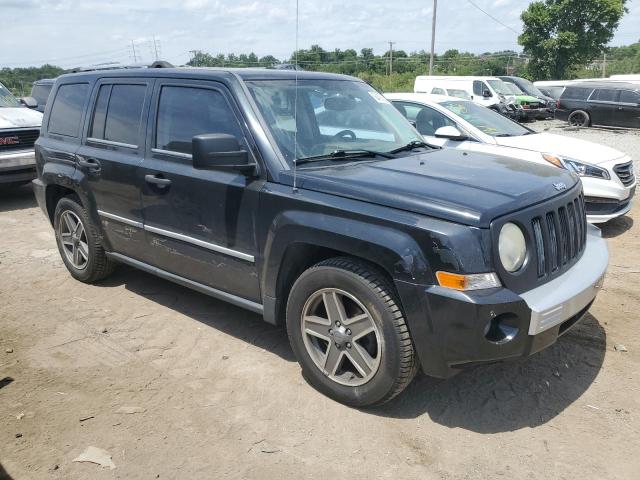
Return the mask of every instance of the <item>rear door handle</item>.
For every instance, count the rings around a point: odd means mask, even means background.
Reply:
[[[149,175],[145,175],[145,181],[148,183],[157,185],[162,188],[163,188],[170,185],[171,184],[171,180],[160,176],[159,175],[153,175],[147,174]]]
[[[78,157],[78,165],[79,165],[88,169],[94,171],[100,170],[101,166],[99,161],[93,158],[84,158],[80,157],[79,159]]]

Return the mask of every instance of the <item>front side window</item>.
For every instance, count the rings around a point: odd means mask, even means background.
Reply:
[[[0,107],[20,107],[21,105],[17,99],[5,86],[0,83]]]
[[[417,106],[418,110],[414,118],[416,128],[420,134],[427,136],[435,136],[435,132],[440,128],[446,126],[452,126],[457,128],[457,125],[445,115],[430,107],[424,106]]]
[[[604,102],[615,102],[617,98],[617,90],[611,89],[596,89],[593,93],[589,99]]]
[[[635,91],[627,90],[622,90],[620,93],[620,97],[619,101],[622,103],[627,103],[636,105],[640,104],[640,93]]]
[[[505,137],[525,135],[533,132],[504,116],[497,113],[492,110],[471,102],[465,101],[449,101],[438,104],[452,112],[483,132],[488,135]]]
[[[186,154],[192,154],[192,138],[197,135],[209,133],[221,133],[233,135],[242,143],[244,136],[232,109],[221,92],[216,90],[193,87],[164,86],[161,90],[157,116],[155,148],[162,150]]]
[[[84,106],[89,90],[89,86],[86,82],[85,83],[69,84],[62,85],[58,88],[50,115],[48,127],[50,133],[58,134],[73,137],[79,137],[80,123]]]
[[[297,86],[295,80],[259,80],[246,82],[270,131],[285,159],[292,163],[294,159],[327,155],[339,150],[367,150],[386,152],[402,147],[413,141],[421,140],[411,125],[383,96],[364,82],[337,80],[299,80]]]

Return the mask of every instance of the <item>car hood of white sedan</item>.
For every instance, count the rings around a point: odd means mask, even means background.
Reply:
[[[574,159],[596,165],[618,159],[625,156],[622,152],[606,146],[584,140],[563,136],[547,133],[540,133],[513,137],[495,137],[496,142],[500,145],[524,149],[557,155]]]
[[[0,107],[0,129],[32,127],[41,127],[43,115],[39,112],[25,107]]]

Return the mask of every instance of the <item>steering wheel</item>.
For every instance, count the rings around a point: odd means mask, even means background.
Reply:
[[[334,138],[338,138],[342,139],[351,138],[349,139],[354,140],[357,138],[355,133],[352,130],[346,129],[339,132],[334,135]]]

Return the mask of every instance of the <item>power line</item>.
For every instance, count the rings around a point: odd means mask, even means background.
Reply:
[[[470,4],[496,22],[501,25],[515,33],[515,34],[520,35],[520,33],[515,30],[511,27],[507,25],[484,10],[472,1],[471,0],[467,0],[469,4]]]

